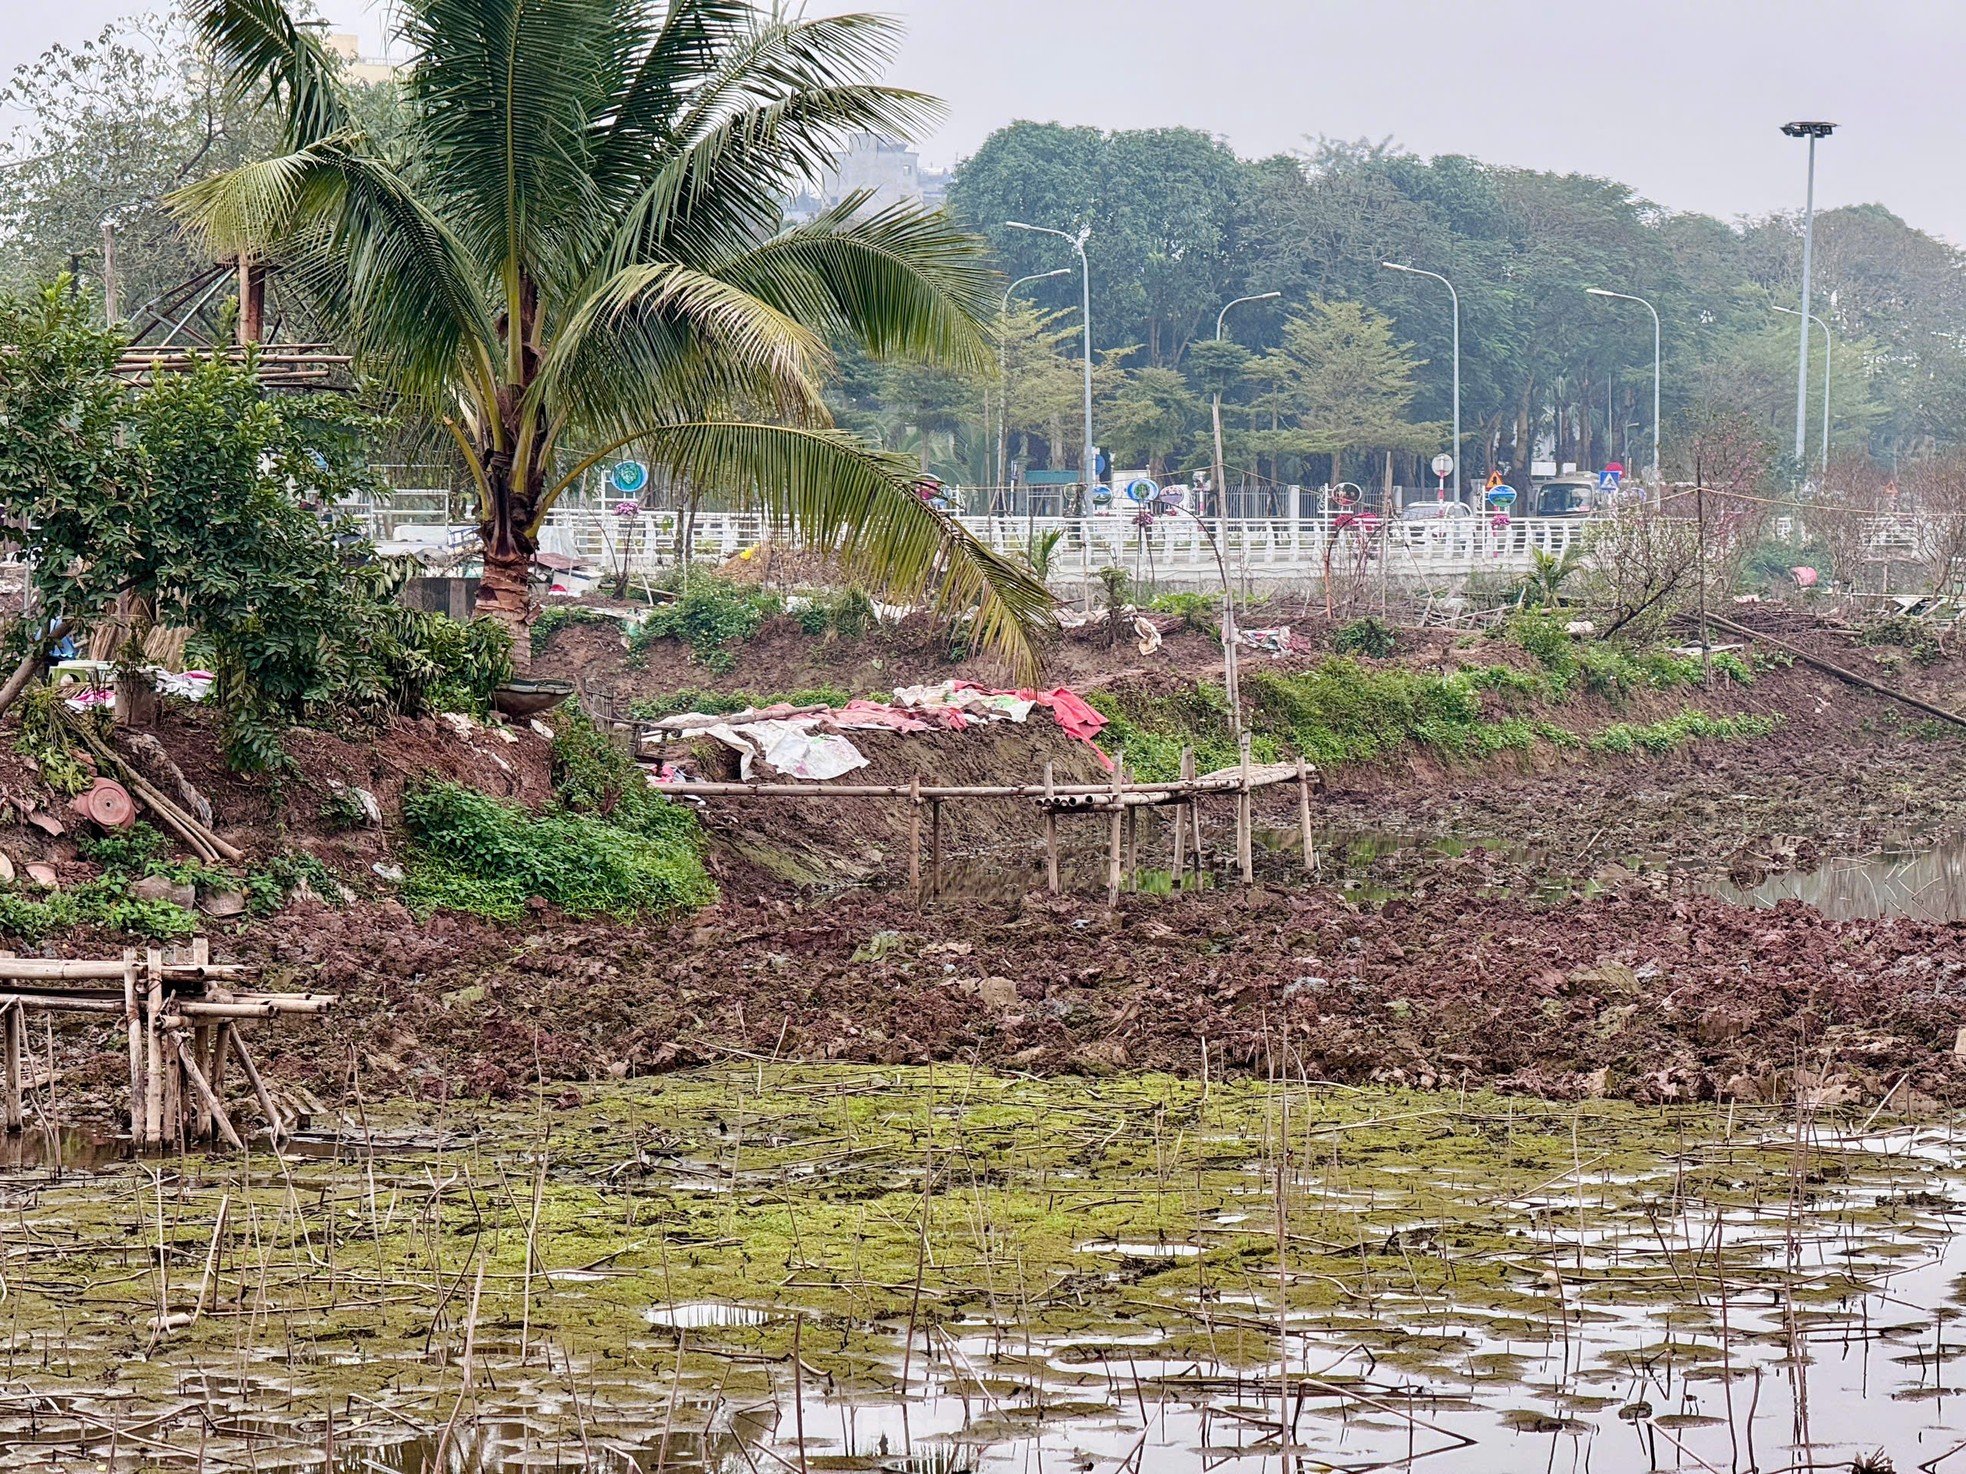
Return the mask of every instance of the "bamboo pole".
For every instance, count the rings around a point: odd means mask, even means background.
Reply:
[[[229,1036],[235,1026],[230,1019],[220,1019],[214,1027],[211,1049],[203,1067],[214,1096],[222,1102],[225,1097],[225,1075],[229,1049]]]
[[[1120,895],[1122,874],[1123,810],[1117,799],[1124,792],[1126,767],[1124,756],[1116,759],[1113,775],[1111,792],[1115,795],[1115,802],[1111,812],[1107,874],[1107,906],[1116,907]]]
[[[921,836],[922,819],[921,812],[921,789],[919,778],[911,782],[910,791],[909,883],[916,907],[920,909],[922,903]]]
[[[1188,805],[1191,828],[1193,872],[1198,886],[1205,871],[1207,862],[1204,851],[1201,810],[1201,804],[1199,798],[1190,798]]]
[[[144,1054],[144,1033],[136,990],[137,964],[135,950],[126,950],[123,955],[123,1005],[126,1022],[131,1088],[130,1112],[132,1141],[139,1144],[142,1139],[145,1115]]]
[[[1174,887],[1178,888],[1183,885],[1186,865],[1186,826],[1188,819],[1185,804],[1177,804],[1174,814],[1172,871]],[[1192,747],[1184,746],[1181,751],[1179,769],[1180,777],[1185,781],[1193,775],[1195,761]]]
[[[16,1134],[22,1131],[24,1124],[22,1092],[22,1061],[26,1014],[20,1004],[13,1003],[0,1010],[0,1032],[4,1032],[4,1129],[9,1134]]]
[[[191,1133],[194,1138],[202,1140],[210,1136],[216,1124],[210,1113],[210,1106],[206,1096],[209,1091],[195,1091],[191,1104]],[[192,1027],[189,1060],[193,1062],[204,1060],[209,1051],[212,1028],[210,1023],[194,1022]]]
[[[931,899],[939,898],[942,886],[943,822],[942,799],[932,799],[930,803],[930,870],[929,895]]]
[[[1057,784],[1049,793],[1042,783],[1003,785],[919,785],[919,780],[907,785],[857,784],[808,782],[770,783],[751,780],[727,782],[669,783],[658,786],[662,794],[679,797],[790,798],[844,798],[996,800],[1111,796],[1112,784]],[[1130,783],[1125,790],[1130,794],[1175,796],[1193,793],[1231,793],[1241,790],[1243,769],[1238,765],[1189,779]],[[1260,764],[1250,767],[1249,786],[1259,788],[1294,781],[1295,770],[1292,764]]]
[[[240,1032],[234,1031],[228,1037],[236,1058],[251,1087],[262,1112],[267,1120],[271,1137],[276,1147],[286,1132],[286,1126],[257,1068]]]
[[[1059,838],[1058,815],[1055,809],[1047,805],[1045,811],[1045,828],[1047,867],[1047,891],[1055,896],[1060,891],[1059,863]],[[1054,787],[1053,763],[1048,759],[1044,766],[1044,790],[1046,799],[1052,796]]]
[[[1139,808],[1129,806],[1125,811],[1125,858],[1126,888],[1130,894],[1138,891],[1138,830]]]
[[[1240,740],[1241,779],[1237,797],[1237,851],[1240,881],[1245,887],[1253,883],[1253,801],[1250,778],[1250,735],[1245,729]]]
[[[163,1005],[163,980],[160,969],[160,955],[155,948],[145,953],[144,970],[146,993],[144,1009],[145,1117],[142,1145],[159,1146],[163,1140],[164,1119],[163,1075],[160,1033],[160,1017]]]
[[[1312,823],[1309,776],[1307,765],[1301,755],[1297,762],[1298,772],[1297,787],[1303,866],[1306,874],[1315,874],[1317,869],[1316,854]]]
[[[214,1090],[180,1036],[177,1048],[177,1058],[185,1079],[201,1102],[200,1118],[208,1118],[228,1144],[236,1150],[245,1150],[245,1144],[230,1120]]]

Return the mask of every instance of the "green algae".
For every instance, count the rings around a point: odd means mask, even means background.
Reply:
[[[1000,1339],[991,1377],[1044,1378],[1050,1366],[1137,1359],[1259,1370],[1274,1361],[1278,1329],[1351,1341],[1411,1373],[1507,1384],[1523,1373],[1520,1350],[1649,1307],[1649,1337],[1632,1355],[1719,1361],[1718,1297],[1787,1295],[1798,1319],[1835,1311],[1931,1226],[1913,1199],[1928,1175],[1916,1159],[1878,1156],[1765,1113],[1231,1081],[1209,1084],[1156,1076],[1040,1080],[968,1069],[789,1065],[757,1061],[503,1107],[371,1109],[369,1129],[439,1131],[441,1147],[413,1154],[346,1146],[329,1158],[170,1159],[81,1176],[0,1178],[8,1294],[0,1309],[5,1384],[169,1396],[191,1375],[279,1381],[297,1403],[458,1395],[467,1342],[481,1377],[565,1364],[587,1386],[658,1408],[672,1379],[763,1397],[781,1390],[795,1340],[803,1373],[832,1387],[894,1388],[910,1325],[917,1359],[966,1335]],[[1848,1269],[1799,1275],[1786,1264],[1805,1227],[1812,1239],[1848,1244]],[[664,1316],[680,1306],[745,1307],[748,1313]]]

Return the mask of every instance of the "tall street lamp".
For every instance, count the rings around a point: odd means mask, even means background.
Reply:
[[[1224,657],[1225,691],[1239,748],[1246,766],[1248,750],[1239,690],[1238,636],[1233,594],[1219,540],[1208,530],[1205,507],[1197,506],[1197,519],[1210,542],[1217,564],[1223,592],[1222,639]],[[1226,515],[1225,476],[1221,423],[1221,396],[1218,388],[1212,395],[1213,439],[1213,478],[1218,518]],[[1243,303],[1280,298],[1281,292],[1271,291],[1237,298],[1225,303],[1218,313],[1215,340],[1220,343],[1224,335],[1226,314],[1232,308]]]
[[[1219,387],[1212,394],[1213,459],[1212,482],[1217,499],[1218,516],[1226,513],[1225,491],[1226,487],[1221,414],[1221,395]],[[1281,295],[1278,290],[1235,298],[1225,304],[1219,312],[1215,332],[1215,341],[1220,342],[1224,336],[1226,313],[1235,306],[1250,302],[1278,299]]]
[[[1449,279],[1437,273],[1390,261],[1382,261],[1383,268],[1399,272],[1423,276],[1441,282],[1449,291],[1453,309],[1453,419],[1452,470],[1455,500],[1459,502],[1462,498],[1461,445],[1460,336],[1460,317],[1457,292]]]
[[[1825,320],[1812,314],[1806,314],[1807,321],[1812,322],[1823,331],[1825,343],[1825,364],[1823,390],[1823,420],[1821,453],[1823,470],[1827,472],[1830,443],[1830,424],[1831,404],[1830,399],[1833,339],[1831,330]],[[1772,309],[1783,314],[1801,317],[1806,316],[1791,308],[1776,306]]]
[[[1076,252],[1081,263],[1082,283],[1084,435],[1083,448],[1083,483],[1087,500],[1096,482],[1093,440],[1092,389],[1092,337],[1090,312],[1089,265],[1085,248],[1089,235],[1089,226],[1082,226],[1075,236],[1061,230],[1014,221],[1005,221],[1006,227],[1054,236],[1066,241]]]
[[[1595,296],[1635,302],[1646,307],[1654,322],[1654,373],[1652,454],[1649,476],[1655,496],[1660,490],[1661,333],[1659,316],[1653,304],[1641,297],[1599,288],[1588,288],[1585,293]]]
[[[1814,172],[1817,141],[1831,135],[1836,125],[1830,122],[1800,121],[1782,124],[1781,132],[1792,138],[1806,138],[1808,142],[1808,161],[1800,304],[1801,336],[1798,365],[1794,454],[1799,467],[1804,459],[1811,294]]]
[[[999,317],[999,426],[996,483],[1000,495],[1007,482],[1007,314],[1011,296],[1021,286],[1030,282],[1069,275],[1069,268],[1059,268],[1052,271],[1028,275],[1014,280],[1004,292]]]

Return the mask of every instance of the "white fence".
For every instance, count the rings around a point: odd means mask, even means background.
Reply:
[[[1170,588],[1218,586],[1216,547],[1229,577],[1244,585],[1304,583],[1330,575],[1442,590],[1475,574],[1519,575],[1531,570],[1536,549],[1555,557],[1581,544],[1595,519],[1574,517],[1508,519],[1469,517],[1386,525],[1371,534],[1321,516],[1221,518],[1165,517],[1143,527],[1126,515],[1048,517],[964,515],[958,519],[978,538],[1001,553],[1023,554],[1056,535],[1049,563],[1054,584],[1079,588],[1105,567],[1119,566],[1139,581]],[[672,566],[681,548],[682,513],[663,509],[619,517],[611,504],[562,504],[551,513],[540,537],[543,551],[613,569],[645,574]],[[472,527],[451,521],[441,492],[398,491],[386,501],[343,508],[380,542],[464,551],[476,540]],[[769,521],[759,513],[699,512],[689,525],[687,556],[694,562],[720,563],[769,539]],[[1922,530],[1916,517],[1877,517],[1866,530],[1868,544],[1885,556],[1916,557]]]
[[[1002,553],[1024,553],[1057,535],[1049,558],[1054,582],[1079,583],[1106,566],[1119,566],[1138,579],[1165,585],[1214,586],[1219,579],[1216,546],[1230,578],[1248,582],[1288,582],[1334,574],[1372,573],[1398,582],[1460,579],[1474,572],[1520,573],[1532,566],[1532,548],[1557,556],[1580,541],[1589,523],[1579,517],[1518,520],[1499,526],[1473,518],[1410,526],[1394,524],[1373,535],[1315,518],[1196,519],[1186,516],[1162,519],[1145,528],[1126,517],[962,517],[958,519],[980,540]],[[540,542],[545,551],[637,572],[671,565],[678,551],[678,513],[654,511],[623,519],[604,509],[561,508],[550,514]],[[699,513],[689,533],[691,558],[719,563],[767,539],[767,521],[759,514]]]

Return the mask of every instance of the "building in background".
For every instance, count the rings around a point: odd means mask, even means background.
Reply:
[[[324,39],[325,48],[342,62],[342,76],[351,83],[366,85],[388,82],[394,79],[396,73],[393,65],[382,58],[365,58],[361,55],[359,37],[351,33],[330,33]]]
[[[905,202],[937,209],[945,203],[950,173],[922,168],[918,153],[909,145],[873,134],[853,134],[828,173],[787,203],[787,217],[794,221],[805,221],[861,191],[869,195],[863,210],[870,213]]]

